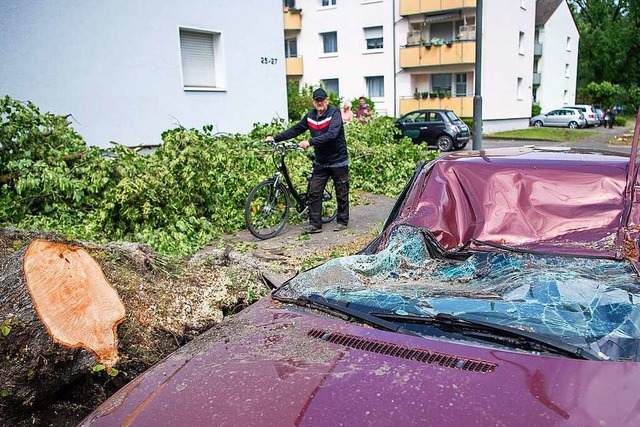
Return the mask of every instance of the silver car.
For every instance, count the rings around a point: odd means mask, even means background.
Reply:
[[[547,126],[558,127],[566,127],[573,129],[585,127],[587,123],[584,114],[579,110],[571,108],[560,108],[535,116],[530,119],[530,125],[537,127]]]

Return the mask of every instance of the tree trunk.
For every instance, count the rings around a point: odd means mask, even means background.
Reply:
[[[115,330],[118,324],[124,320],[124,307],[115,291],[106,280],[98,264],[81,248],[44,240],[37,239],[4,259],[0,259],[0,420],[4,408],[18,408],[19,404],[30,405],[48,400],[59,390],[98,363],[104,364],[108,369],[118,361]]]

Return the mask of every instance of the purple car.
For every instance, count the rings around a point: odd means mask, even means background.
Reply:
[[[82,425],[101,426],[270,426],[406,426],[640,426],[640,278],[638,274],[638,243],[640,224],[635,156],[571,149],[513,148],[452,153],[418,166],[390,214],[380,235],[358,255],[335,259],[295,276],[262,300],[193,341],[124,387],[83,421]]]

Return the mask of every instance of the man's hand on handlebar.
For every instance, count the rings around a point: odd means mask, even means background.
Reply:
[[[266,138],[265,136],[264,142],[270,142],[270,143],[274,142],[274,137],[272,136],[267,136]]]
[[[299,142],[298,146],[304,149],[308,148],[310,145],[309,141],[308,140],[304,140]]]

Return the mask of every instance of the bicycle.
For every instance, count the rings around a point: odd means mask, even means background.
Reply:
[[[247,198],[244,211],[246,224],[251,234],[260,239],[267,239],[277,236],[283,229],[288,220],[291,206],[291,197],[296,201],[295,209],[303,220],[309,218],[308,191],[312,173],[307,174],[306,191],[297,191],[292,182],[285,160],[288,153],[292,151],[305,151],[295,143],[285,143],[265,142],[272,147],[271,155],[276,171],[272,176],[256,185],[250,192]],[[333,181],[329,179],[325,188],[322,200],[322,223],[329,223],[337,217],[337,201]],[[313,162],[314,156],[312,152],[306,155]]]

